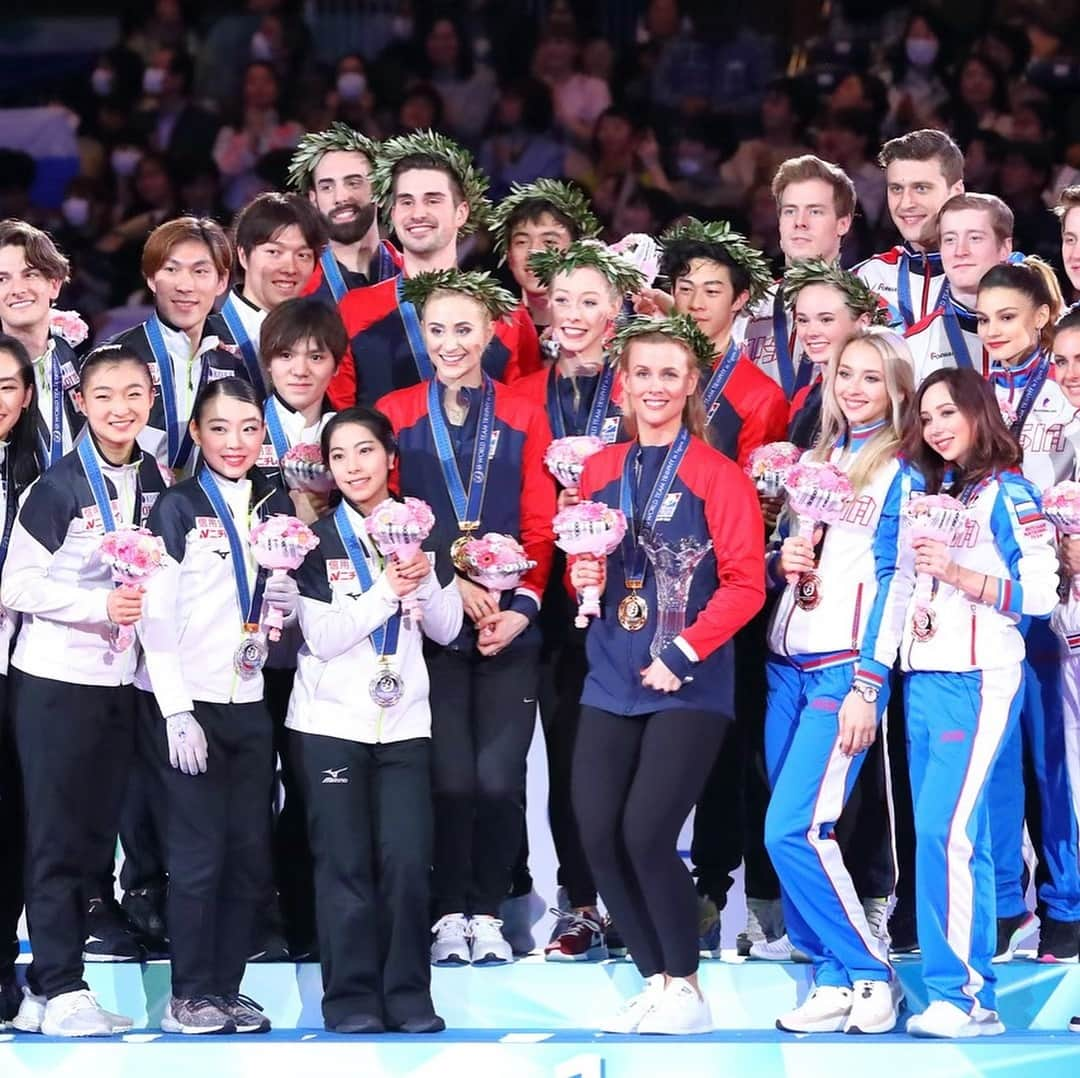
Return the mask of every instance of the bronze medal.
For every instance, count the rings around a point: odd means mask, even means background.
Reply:
[[[912,633],[916,640],[923,642],[930,640],[935,635],[937,628],[937,620],[936,613],[932,607],[926,606],[918,606],[913,614],[912,623]]]
[[[463,574],[467,574],[469,566],[464,553],[464,548],[473,536],[473,532],[479,528],[479,522],[462,522],[459,526],[464,533],[451,543],[450,552],[451,560],[455,568]]]
[[[816,572],[807,572],[799,575],[795,588],[795,601],[799,608],[806,611],[813,610],[819,606],[822,598],[820,578]]]
[[[617,612],[617,618],[621,627],[630,632],[636,632],[642,629],[647,623],[649,614],[648,604],[635,588],[620,601]]]

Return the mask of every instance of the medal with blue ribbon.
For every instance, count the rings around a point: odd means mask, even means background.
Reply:
[[[910,328],[919,320],[914,313],[911,292],[911,255],[905,248],[901,254],[897,282],[897,300],[900,314],[905,328]],[[924,271],[928,282],[932,274],[931,253],[922,254]],[[946,281],[928,310],[935,310],[940,306],[945,295]]]
[[[236,593],[243,623],[244,637],[234,655],[234,669],[241,678],[247,680],[256,676],[264,666],[268,653],[268,646],[258,624],[258,611],[261,605],[265,574],[261,568],[256,572],[254,594],[249,583],[246,554],[231,512],[210,470],[204,466],[199,474],[198,481],[225,533],[229,546]]]
[[[1028,379],[1023,390],[1015,418],[1010,426],[1010,430],[1014,437],[1019,439],[1037,397],[1046,383],[1050,369],[1050,357],[1042,353],[1037,364]],[[1023,366],[1031,362],[1030,358],[1018,366]],[[1041,353],[1035,352],[1032,358]]]
[[[632,444],[625,457],[620,486],[620,507],[627,521],[627,530],[622,542],[625,585],[628,591],[618,605],[617,616],[620,626],[631,632],[637,632],[646,625],[649,615],[648,604],[640,593],[649,559],[639,539],[652,530],[673,483],[690,441],[689,432],[683,426],[668,450],[646,503],[644,512],[639,523],[636,518],[634,507],[635,499],[634,459],[638,449]]]
[[[262,398],[264,394],[264,382],[257,349],[249,335],[237,308],[235,296],[231,291],[221,308],[221,314],[242,356],[249,380]]]
[[[87,436],[80,441],[78,447],[79,459],[91,489],[92,495],[101,518],[103,529],[107,534],[116,530],[116,523],[112,508],[112,501],[109,496],[104,476],[91,438]],[[136,494],[136,504],[140,501]]]
[[[957,368],[972,370],[973,366],[965,335],[959,321],[959,316],[954,305],[947,280],[942,292],[942,317],[945,330]]]
[[[320,266],[325,280],[335,302],[339,303],[348,290],[338,262],[332,252],[328,243],[320,256]]]
[[[404,327],[408,344],[421,382],[434,379],[434,368],[428,355],[420,326],[419,317],[414,304],[404,298],[404,278],[399,276],[395,284],[395,293],[398,311]]]
[[[463,549],[473,531],[479,529],[489,468],[494,429],[494,388],[491,378],[485,374],[483,380],[474,448],[469,475],[469,485],[466,491],[454,452],[440,397],[442,386],[435,378],[428,383],[427,398],[429,421],[446,488],[462,535],[452,543],[450,554],[456,568],[465,573]]]
[[[796,390],[796,374],[793,362],[793,334],[788,327],[788,319],[782,286],[778,283],[774,297],[772,320],[775,352],[780,382],[786,398],[790,401]]]
[[[181,418],[172,361],[165,342],[163,330],[156,312],[145,324],[146,337],[158,369],[167,438],[167,448],[169,467],[175,470],[183,470],[194,447],[186,419]],[[208,363],[204,360],[195,396],[201,391],[207,379]]]
[[[616,371],[614,367],[605,363],[598,378],[585,427],[581,434],[600,437],[609,408]],[[565,415],[562,409],[558,387],[559,375],[554,364],[550,369],[547,386],[547,408],[551,422],[553,433],[556,438],[568,437]]]
[[[379,665],[376,674],[369,684],[369,693],[373,701],[381,708],[392,707],[401,701],[404,691],[404,683],[400,674],[391,667],[390,661],[397,651],[401,619],[401,613],[399,608],[386,622],[373,630],[370,638],[378,659]],[[363,548],[352,526],[345,504],[340,503],[334,514],[335,527],[356,573],[361,593],[369,591],[373,585],[374,578]]]
[[[706,425],[711,423],[719,406],[724,391],[741,353],[739,347],[733,339],[729,344],[722,359],[715,367],[703,394],[703,401],[706,414]]]

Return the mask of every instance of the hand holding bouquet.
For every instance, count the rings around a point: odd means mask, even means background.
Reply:
[[[250,541],[253,555],[260,566],[271,570],[271,578],[286,576],[288,570],[294,570],[300,566],[308,552],[318,546],[319,540],[307,525],[297,518],[284,514],[274,514],[253,526],[250,531]],[[270,640],[276,641],[280,639],[283,622],[282,612],[271,605],[265,616],[264,624]]]
[[[111,569],[114,585],[142,588],[143,583],[163,567],[166,552],[163,541],[146,529],[128,524],[120,524],[115,530],[104,535],[99,548],[101,560]],[[131,625],[115,626],[110,642],[113,651],[122,652],[128,649],[134,641],[134,630]]]
[[[930,539],[949,545],[964,521],[966,509],[963,503],[949,495],[937,494],[908,498],[901,510],[902,529],[906,544],[910,546],[918,539]],[[934,616],[931,606],[933,579],[928,573],[920,572],[916,575],[914,624],[916,636],[922,639],[929,639],[935,631]]]
[[[787,470],[784,481],[790,505],[798,520],[798,535],[813,544],[814,533],[818,524],[832,524],[840,520],[854,492],[849,477],[832,463],[807,461],[794,464]],[[813,609],[820,601],[820,582],[815,573],[804,573],[788,581],[799,585],[801,605],[805,609]]]
[[[599,502],[585,501],[564,509],[557,514],[553,522],[557,547],[571,555],[590,555],[597,558],[609,556],[618,546],[626,532],[627,522],[622,511]],[[586,628],[589,617],[600,616],[599,588],[592,586],[584,589],[575,620],[575,627]]]
[[[468,577],[476,583],[499,595],[518,586],[524,574],[536,566],[536,562],[528,558],[521,544],[511,536],[489,532],[481,537],[468,539],[462,547],[461,559]]]
[[[600,438],[590,435],[580,435],[556,439],[551,442],[545,454],[545,465],[563,488],[576,489],[579,485],[586,459],[604,448],[604,443]]]
[[[768,497],[775,498],[782,493],[787,472],[799,461],[802,451],[791,442],[781,441],[762,445],[752,451],[745,470],[759,492]]]
[[[366,531],[384,558],[392,558],[403,563],[411,560],[419,551],[423,542],[430,534],[435,522],[435,517],[429,505],[420,499],[408,497],[401,501],[387,499],[374,508],[365,521]],[[421,621],[421,612],[419,604],[414,596],[408,596],[401,601],[401,605],[406,627]]]
[[[320,447],[312,443],[298,443],[288,449],[279,462],[288,490],[324,495],[334,490],[334,483],[329,471],[323,463]]]
[[[1080,483],[1073,481],[1063,481],[1045,491],[1043,495],[1043,511],[1045,516],[1061,534],[1069,536],[1080,535]],[[1071,593],[1074,599],[1080,599],[1080,577],[1074,575],[1071,579]]]

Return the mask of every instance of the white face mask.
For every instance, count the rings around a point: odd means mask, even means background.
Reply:
[[[143,88],[144,92],[150,95],[158,95],[163,92],[166,75],[165,68],[155,67],[150,67],[145,69],[143,77]]]
[[[113,170],[119,177],[130,177],[134,173],[142,156],[142,152],[138,148],[128,147],[118,147],[111,152],[110,161]]]
[[[365,75],[359,72],[349,71],[338,76],[337,83],[337,89],[341,97],[348,101],[355,101],[360,99],[365,92],[367,87]]]
[[[937,41],[927,38],[908,38],[905,43],[906,54],[910,63],[918,67],[929,67],[937,57],[939,47]]]
[[[274,55],[272,46],[270,41],[266,35],[258,30],[253,36],[251,40],[250,50],[252,59],[262,61],[268,61],[272,60]]]
[[[91,74],[91,86],[95,94],[100,97],[104,97],[110,94],[114,81],[114,74],[112,70],[104,67],[96,67]]]
[[[413,20],[407,16],[399,16],[393,18],[391,24],[392,32],[396,38],[403,40],[411,37],[414,29]]]
[[[74,196],[65,199],[61,205],[61,211],[66,223],[75,228],[81,228],[88,223],[90,215],[90,204],[88,199]]]

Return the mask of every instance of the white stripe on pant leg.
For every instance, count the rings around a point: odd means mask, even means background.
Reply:
[[[1069,796],[1074,821],[1080,822],[1080,656],[1063,651],[1061,662],[1063,735]],[[1080,836],[1074,834],[1073,839],[1077,844],[1080,858]]]
[[[993,760],[1002,742],[1014,700],[1021,684],[1022,670],[1018,664],[1008,668],[982,671],[979,695],[979,707],[965,775],[959,791],[946,841],[946,903],[945,916],[946,938],[950,947],[964,965],[969,981],[961,990],[976,1003],[978,992],[984,987],[984,977],[970,964],[973,923],[973,878],[971,864],[973,849],[968,830],[977,797],[987,782]]]
[[[895,897],[899,883],[900,869],[896,837],[896,817],[890,754],[888,744],[888,706],[883,709],[879,729],[879,733],[884,771],[884,788],[892,871],[892,882],[890,895],[881,897],[889,898],[889,915],[895,905]]]
[[[824,823],[837,821],[843,810],[844,795],[847,779],[853,760],[840,752],[837,740],[833,746],[818,790],[807,835],[808,841],[816,853],[824,873],[852,928],[858,936],[872,958],[889,968],[887,952],[883,941],[875,936],[869,927],[864,910],[843,860],[839,845],[835,840],[822,837],[821,828]]]

